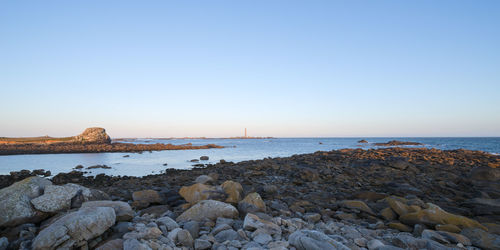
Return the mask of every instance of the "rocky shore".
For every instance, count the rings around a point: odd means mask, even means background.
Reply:
[[[60,248],[101,249],[500,249],[500,157],[478,151],[456,150],[386,148],[365,150],[349,149],[235,163],[222,161],[216,164],[190,170],[167,170],[164,174],[141,177],[121,177],[101,175],[88,178],[78,171],[54,176],[50,180],[38,176],[50,174],[42,170],[18,172],[1,177],[0,204],[0,249],[55,249]]]
[[[152,144],[115,143],[113,143],[103,128],[88,128],[81,134],[77,136],[64,138],[54,138],[38,137],[34,139],[15,139],[3,138],[0,142],[0,155],[36,154],[49,154],[72,153],[91,153],[114,152],[137,152],[150,151],[173,150],[202,149],[219,148],[224,148],[214,144],[210,144],[198,146],[194,146],[190,143],[181,145],[165,144],[160,143]]]

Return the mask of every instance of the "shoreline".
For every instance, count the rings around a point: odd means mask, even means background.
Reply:
[[[158,143],[154,144],[143,144],[121,143],[98,144],[94,143],[55,143],[53,144],[0,144],[0,156],[5,155],[15,155],[38,154],[55,154],[78,153],[97,153],[114,152],[133,153],[147,151],[179,150],[193,150],[202,149],[223,148],[225,147],[213,144],[194,146],[191,143],[178,145]]]
[[[300,237],[321,245],[322,239],[334,239],[339,249],[374,249],[373,245],[411,249],[455,247],[461,249],[470,246],[493,250],[500,238],[500,156],[478,151],[391,147],[374,149],[344,149],[237,162],[222,162],[188,170],[167,169],[165,173],[141,177],[100,175],[87,177],[77,171],[58,174],[50,178],[52,185],[61,188],[86,188],[110,201],[98,201],[119,211],[128,206],[130,212],[125,222],[119,222],[95,240],[84,241],[91,248],[117,242],[125,247],[132,243],[147,246],[182,246],[193,249],[193,242],[202,242],[212,249],[234,246],[239,249],[251,247],[286,249],[305,249],[295,237]],[[27,171],[0,176],[1,192],[9,185],[22,185],[27,177],[50,175],[40,170],[35,173]],[[39,240],[52,225],[48,222],[39,223],[47,218],[33,217],[30,225],[38,236],[20,240],[36,245],[46,241]],[[66,211],[73,216],[97,211],[72,206],[76,197],[70,198],[72,210]],[[10,237],[8,241],[19,245],[19,239],[9,234],[14,229],[5,227],[0,236]],[[177,221],[177,226],[162,228],[164,221]],[[191,235],[187,240],[179,237],[181,231]],[[46,192],[37,200],[44,200],[44,195],[53,195]],[[159,233],[151,235],[149,229]],[[63,199],[56,196],[49,196],[53,199]],[[127,224],[124,230],[120,223]],[[247,226],[252,222],[256,227]],[[59,212],[45,215],[53,216]]]

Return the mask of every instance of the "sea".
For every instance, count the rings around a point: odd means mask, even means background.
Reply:
[[[215,144],[226,147],[221,149],[182,150],[158,151],[138,153],[94,153],[60,154],[16,155],[0,156],[0,175],[8,174],[12,171],[44,169],[50,171],[53,175],[63,172],[69,172],[74,170],[75,166],[80,165],[85,167],[77,171],[85,171],[87,175],[103,174],[118,176],[142,176],[163,173],[167,168],[182,169],[190,169],[196,164],[213,164],[222,160],[236,162],[261,159],[272,157],[283,157],[319,151],[327,151],[348,148],[359,148],[363,149],[378,148],[373,143],[386,142],[393,140],[419,142],[425,144],[421,146],[404,146],[408,147],[421,147],[434,148],[446,150],[461,149],[478,150],[494,154],[500,154],[500,137],[460,137],[432,138],[428,137],[410,138],[283,138],[261,139],[131,139],[125,142],[130,143],[159,143],[184,144],[191,143],[195,145]],[[110,169],[84,169],[96,165],[105,165],[111,167]],[[190,162],[193,159],[198,159],[202,156],[209,156],[209,161]],[[369,143],[357,143],[362,139],[366,139]]]

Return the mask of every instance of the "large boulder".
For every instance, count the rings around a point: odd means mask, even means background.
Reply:
[[[449,213],[445,211],[438,206],[431,203],[427,203],[428,208],[418,211],[419,212],[408,213],[404,215],[399,218],[400,221],[406,224],[412,225],[419,224],[423,224],[434,227],[439,224],[443,225],[448,224],[455,225],[462,229],[467,228],[480,228],[486,230],[488,229],[475,220],[462,216]]]
[[[115,223],[116,216],[113,208],[107,207],[97,207],[95,208],[82,208],[78,211],[66,214],[41,231],[33,241],[33,249],[70,249],[87,245],[87,241],[100,235],[103,233]]]
[[[200,183],[197,183],[190,186],[185,186],[180,189],[179,194],[189,203],[194,204],[202,200],[206,200],[210,199],[212,195],[216,190],[214,187]]]
[[[74,140],[78,142],[87,143],[94,143],[103,144],[101,143],[107,144],[111,142],[111,138],[107,134],[104,128],[94,127],[90,128],[85,129],[83,133],[79,135],[74,137]]]
[[[110,201],[104,200],[106,201],[89,201],[85,202],[82,204],[82,208],[91,207],[89,208],[104,207],[110,207],[114,209],[117,221],[130,221],[134,216],[134,212],[129,204],[125,202],[121,201]]]
[[[18,182],[17,182],[8,187],[4,188],[0,190],[0,227],[9,226],[14,226],[29,222],[38,222],[45,218],[45,214],[33,208],[30,202],[32,199],[41,195],[46,187],[53,184],[48,180],[40,177],[30,177]]]
[[[202,221],[206,219],[214,220],[220,217],[229,218],[236,218],[239,214],[237,209],[233,206],[229,204],[223,202],[212,200],[205,200],[201,201],[187,210],[179,216],[176,220],[179,221]]]
[[[61,186],[51,185],[46,187],[44,194],[38,197],[31,200],[31,202],[37,210],[50,213],[70,209],[71,207],[72,200],[77,194],[81,194],[85,199],[89,199],[92,195],[91,191],[87,188],[73,183],[69,183]]]
[[[348,250],[349,248],[337,241],[329,237],[323,233],[318,231],[312,230],[300,230],[293,233],[289,236],[289,240],[290,245],[294,246],[299,250],[338,250],[336,249],[344,250]]]
[[[241,184],[240,183],[229,180],[221,184],[221,187],[228,196],[226,200],[227,203],[232,203],[234,204],[239,202],[242,198],[243,192],[243,188]]]

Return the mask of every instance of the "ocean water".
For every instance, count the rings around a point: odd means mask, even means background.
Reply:
[[[196,163],[190,162],[191,159],[197,159],[201,156],[209,156],[209,161],[200,161],[200,163],[216,163],[222,159],[235,162],[260,159],[268,157],[282,157],[291,155],[346,148],[361,148],[366,149],[375,147],[373,143],[393,140],[410,141],[423,143],[425,147],[443,149],[457,149],[461,148],[473,150],[479,150],[495,154],[500,154],[500,137],[487,137],[489,138],[285,138],[263,139],[179,139],[169,140],[147,139],[136,139],[129,143],[162,143],[181,144],[190,143],[194,145],[215,144],[227,147],[222,149],[181,150],[135,153],[101,153],[67,154],[23,155],[0,156],[0,174],[7,174],[11,171],[43,169],[49,170],[54,174],[71,171],[75,166],[80,165],[87,167],[94,165],[103,164],[112,168],[110,169],[100,169],[82,170],[89,171],[88,175],[94,175],[102,173],[113,175],[141,176],[162,173],[166,168],[189,169]],[[366,139],[369,143],[364,145],[356,142],[362,139]]]

